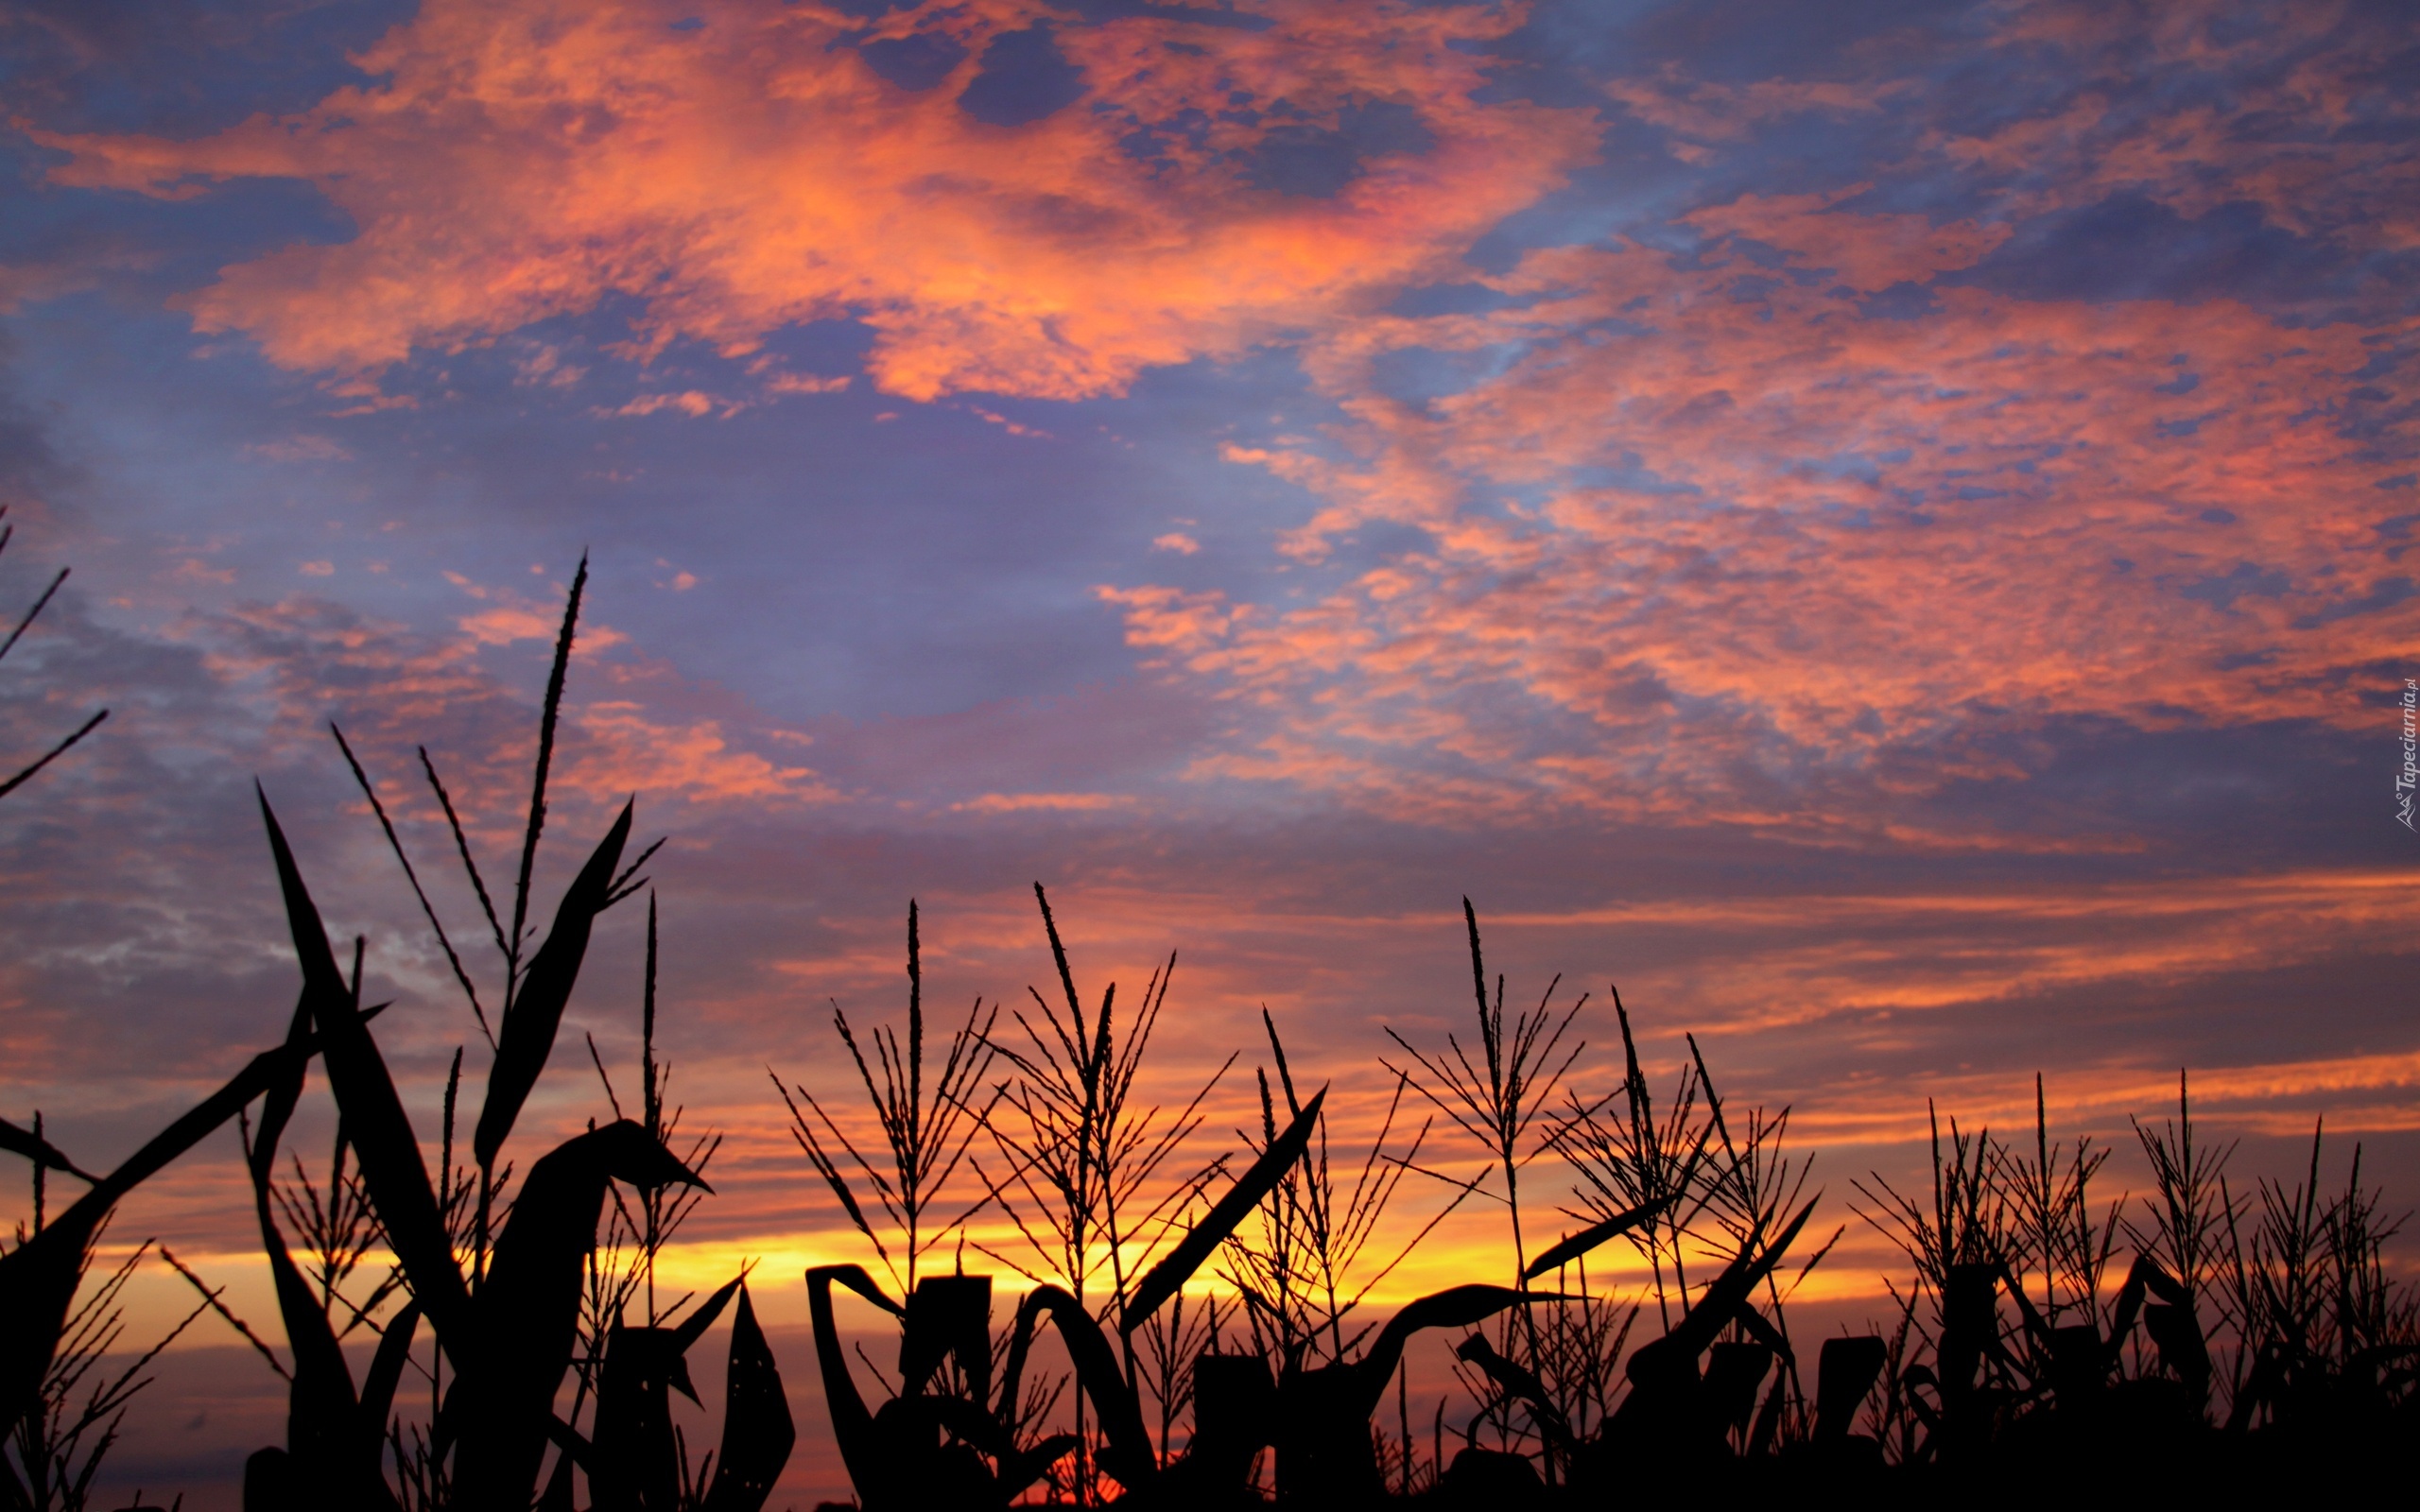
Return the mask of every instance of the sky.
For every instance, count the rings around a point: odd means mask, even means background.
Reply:
[[[447,1060],[478,1034],[326,727],[351,738],[459,944],[479,916],[413,751],[426,746],[493,879],[512,866],[554,626],[582,554],[590,573],[536,890],[543,911],[627,796],[659,855],[665,1049],[692,1125],[728,1134],[683,1263],[702,1280],[763,1259],[759,1307],[794,1326],[799,1263],[862,1255],[786,1139],[767,1075],[845,1092],[828,1013],[897,1014],[908,900],[920,902],[927,1003],[1015,1002],[1051,972],[1030,887],[1046,883],[1088,992],[1179,960],[1146,1087],[1179,1100],[1231,1055],[1203,1150],[1248,1119],[1263,1005],[1358,1138],[1387,1097],[1388,1026],[1428,1047],[1469,1030],[1465,896],[1514,1001],[1578,997],[1582,1091],[1618,1076],[1612,988],[1668,1081],[1693,1031],[1730,1097],[1790,1110],[1849,1236],[1830,1285],[1870,1297],[1890,1252],[1841,1207],[1849,1177],[1916,1161],[1929,1098],[1967,1126],[2029,1119],[2038,1071],[2054,1129],[2130,1146],[2190,1069],[2196,1114],[2262,1175],[2292,1169],[2323,1116],[2331,1183],[2351,1160],[2406,1204],[2420,1191],[2420,953],[2404,696],[2419,675],[2420,26],[2401,5],[1152,2],[140,1],[114,6],[0,6],[0,607],[70,580],[0,669],[7,752],[25,761],[103,705],[108,723],[0,809],[0,1099],[89,1165],[111,1161],[281,1033],[296,980],[251,786],[265,785],[338,934],[362,933],[386,1049],[429,1126]],[[631,1095],[644,922],[631,903],[603,926],[524,1143],[611,1112],[576,1030]],[[231,1135],[128,1203],[112,1241],[156,1234],[260,1304]],[[1501,1264],[1500,1208],[1442,1228],[1404,1283]],[[228,1445],[199,1428],[170,1469],[224,1476]],[[143,1319],[174,1308],[171,1276],[135,1292]]]

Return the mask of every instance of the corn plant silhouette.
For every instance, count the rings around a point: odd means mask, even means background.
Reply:
[[[2319,1127],[2300,1179],[2230,1184],[2234,1148],[2198,1133],[2183,1074],[2174,1120],[2133,1125],[2152,1194],[2108,1200],[2107,1145],[2053,1133],[2041,1076],[2031,1141],[2014,1144],[1930,1110],[1930,1190],[1859,1180],[1849,1211],[1899,1247],[1893,1325],[1823,1340],[1808,1371],[1788,1323],[1794,1291],[1833,1250],[1789,1113],[1727,1101],[1694,1037],[1674,1094],[1658,1107],[1618,992],[1623,1057],[1613,1092],[1584,1096],[1577,1002],[1508,1014],[1464,899],[1478,1033],[1396,1065],[1376,1136],[1358,1159],[1332,1160],[1327,1084],[1312,1091],[1266,1008],[1255,1126],[1236,1130],[1241,1150],[1204,1156],[1202,1134],[1232,1055],[1179,1106],[1152,1105],[1143,1069],[1172,988],[1173,953],[1121,1021],[1114,983],[1088,1007],[1046,892],[1034,889],[1060,990],[1012,1013],[982,1001],[927,1055],[920,914],[908,903],[905,1026],[832,1017],[864,1108],[775,1075],[793,1138],[879,1266],[816,1264],[804,1276],[817,1362],[835,1439],[863,1511],[1004,1506],[1028,1496],[1152,1508],[1292,1507],[1600,1505],[1643,1496],[1997,1500],[2092,1485],[2221,1499],[2396,1466],[2420,1428],[2420,1301],[2390,1249],[2401,1228],[2354,1150],[2339,1186]],[[236,1125],[285,1343],[271,1346],[189,1264],[162,1255],[242,1337],[287,1384],[285,1439],[248,1464],[247,1511],[541,1512],[761,1512],[796,1440],[785,1388],[743,1273],[704,1297],[659,1295],[656,1262],[703,1198],[718,1135],[684,1130],[659,1040],[659,909],[649,889],[634,1118],[595,1038],[584,1046],[614,1116],[517,1165],[512,1138],[550,1059],[599,919],[648,885],[626,803],[538,928],[533,882],[587,562],[580,563],[557,638],[510,890],[490,890],[461,810],[424,747],[416,763],[498,955],[493,974],[463,958],[359,752],[331,729],[491,1053],[466,1142],[457,1142],[467,1045],[446,1078],[434,1172],[372,1027],[387,1005],[364,1002],[365,939],[339,954],[264,790],[258,799],[302,988],[281,1039],[105,1175],[83,1170],[32,1125],[0,1123],[0,1146],[31,1162],[33,1220],[0,1257],[0,1510],[83,1507],[154,1351],[118,1368],[119,1298],[147,1246],[87,1289],[94,1246],[126,1194],[226,1124]],[[1466,1280],[1373,1316],[1375,1292],[1438,1225],[1502,1176],[1512,1284]],[[1387,1218],[1443,1120],[1477,1143],[1487,1163],[1409,1227]],[[694,1463],[671,1397],[697,1397],[689,1358],[729,1318],[722,1438]],[[836,1286],[897,1320],[899,1349],[869,1403],[838,1331]],[[1461,1402],[1437,1401],[1420,1465],[1405,1351],[1426,1330],[1448,1330]],[[338,1114],[324,1167],[287,1143],[316,1061]],[[1540,1181],[1560,1171],[1569,1228],[1531,1252]],[[969,1249],[1028,1283],[995,1330],[992,1275],[965,1271]],[[1637,1284],[1610,1281],[1599,1251],[1618,1238],[1646,1264]],[[1392,1385],[1393,1434],[1375,1424]],[[54,1176],[82,1184],[60,1208]]]
[[[466,1172],[454,1159],[461,1053],[449,1074],[436,1181],[369,1025],[379,1010],[360,1003],[364,940],[354,940],[351,972],[341,972],[300,867],[264,792],[260,804],[303,986],[285,1043],[207,1108],[221,1122],[259,1098],[258,1123],[246,1122],[256,1213],[287,1340],[288,1364],[258,1346],[291,1384],[286,1444],[254,1454],[246,1473],[246,1507],[570,1508],[577,1472],[586,1477],[592,1506],[755,1512],[787,1457],[793,1435],[778,1374],[740,1279],[674,1321],[652,1298],[654,1254],[690,1207],[668,1190],[702,1194],[711,1136],[672,1153],[678,1112],[665,1108],[665,1073],[655,1054],[655,935],[652,904],[643,1022],[642,1111],[557,1144],[516,1180],[504,1148],[548,1059],[598,916],[646,885],[639,873],[654,846],[623,864],[633,811],[626,804],[566,890],[542,940],[529,925],[530,883],[586,562],[570,590],[545,696],[510,933],[501,926],[457,809],[424,747],[420,761],[502,955],[504,985],[493,1023],[366,769],[339,730],[333,732],[493,1051]],[[665,1405],[669,1389],[690,1393],[685,1353],[736,1296],[723,1442],[693,1473]],[[296,1162],[293,1182],[274,1180],[281,1142],[315,1057],[325,1067],[340,1127],[324,1190]],[[431,1416],[407,1431],[393,1406],[424,1321],[435,1334],[425,1365]],[[375,1235],[396,1263],[358,1300],[344,1290]],[[340,1340],[362,1326],[379,1336],[367,1376],[356,1384]],[[639,1258],[606,1274],[596,1262],[599,1230],[630,1239]],[[643,1282],[648,1290],[647,1324],[628,1325],[622,1312]],[[289,1223],[307,1239],[310,1272],[294,1262],[284,1232]],[[557,1416],[558,1390],[578,1374],[569,1418]],[[638,1215],[619,1196],[617,1181],[640,1194]],[[383,1320],[373,1314],[398,1292],[408,1297]]]
[[[789,1112],[792,1136],[856,1228],[870,1242],[895,1283],[912,1295],[924,1257],[987,1203],[987,1196],[945,1223],[934,1224],[930,1211],[955,1179],[992,1108],[975,1104],[997,1053],[991,1038],[999,1013],[977,999],[962,1025],[952,1033],[930,1088],[926,1087],[921,954],[917,904],[910,900],[907,924],[908,996],[905,1044],[896,1030],[879,1025],[871,1032],[876,1060],[871,1066],[844,1010],[833,1005],[833,1027],[851,1059],[882,1139],[887,1163],[868,1159],[805,1086],[786,1087],[777,1074],[768,1073]],[[900,1252],[895,1259],[828,1147],[844,1155],[871,1189]]]
[[[1180,1239],[1115,1310],[1130,1347],[1122,1352],[1074,1292],[1036,1274],[1005,1345],[988,1336],[990,1277],[926,1275],[903,1305],[854,1265],[809,1272],[827,1398],[861,1506],[1000,1505],[1041,1480],[1060,1494],[1168,1508],[1258,1505],[1266,1484],[1281,1505],[1348,1508],[1417,1494],[1447,1506],[1594,1505],[1638,1494],[1818,1491],[1887,1498],[1894,1483],[1953,1494],[2141,1471],[2173,1486],[2244,1486],[2307,1445],[2357,1460],[2411,1429],[2420,1338],[2411,1297],[2386,1257],[2394,1224],[2355,1167],[2340,1195],[2324,1194],[2316,1148],[2307,1178],[2236,1198],[2181,1097],[2178,1122],[2140,1135],[2163,1188],[2134,1226],[2093,1195],[2107,1152],[2094,1141],[2053,1139],[2041,1081],[2030,1150],[1935,1117],[1931,1192],[1905,1194],[1878,1176],[1859,1183],[1852,1211],[1899,1243],[1913,1270],[1894,1329],[1830,1338],[1804,1361],[1787,1327],[1789,1298],[1843,1235],[1801,1245],[1820,1203],[1806,1157],[1789,1148],[1789,1113],[1728,1103],[1693,1037],[1678,1094],[1660,1110],[1649,1092],[1626,1009],[1621,1088],[1593,1102],[1565,1091],[1556,1118],[1505,1116],[1573,1063],[1554,1049],[1568,1010],[1504,1018],[1487,994],[1479,1045],[1398,1072],[1380,1138],[1349,1186],[1329,1164],[1322,1102],[1296,1093],[1295,1063],[1267,1012],[1253,1167],[1214,1203],[1216,1185],[1172,1181]],[[1358,1319],[1368,1290],[1345,1279],[1432,1125],[1388,1147],[1405,1096],[1423,1074],[1479,1129],[1492,1171],[1513,1178],[1559,1157],[1575,1181],[1574,1229],[1521,1263],[1520,1288],[1467,1283],[1403,1306],[1379,1329]],[[1443,1400],[1420,1468],[1401,1359],[1423,1328],[1472,1329],[1530,1309],[1537,1327],[1465,1332],[1453,1350],[1466,1395],[1449,1464]],[[997,1108],[1054,1094],[1076,1103],[1085,1062],[1115,1067],[1108,996],[1098,1018],[1080,1011],[1069,971],[1058,1069],[1005,1055]],[[858,1397],[833,1319],[838,1284],[902,1320],[898,1388],[876,1409]],[[1017,1387],[1041,1319],[1057,1322],[1079,1386],[1074,1425],[1093,1438],[1098,1479],[1048,1469],[1082,1441]],[[2223,1294],[2245,1363],[2218,1419],[2207,1415],[2212,1336],[2194,1311],[2197,1293]],[[1620,1237],[1655,1274],[1628,1302],[1589,1289],[1588,1255]],[[1224,1345],[1216,1293],[1185,1314],[1178,1290],[1213,1250],[1248,1348]],[[1064,1229],[1004,1219],[1043,1258],[1056,1256]],[[1392,1443],[1372,1422],[1392,1381],[1397,1397]],[[1030,1209],[1055,1189],[1045,1176],[1002,1205]],[[1156,1459],[1137,1386],[1160,1402]],[[2114,1294],[2106,1287],[2122,1238],[2135,1251]],[[1664,1325],[1654,1337],[1634,1335],[1652,1300]],[[886,1084],[859,1073],[878,1113]],[[1578,1292],[1527,1290],[1545,1274]],[[1000,1150],[1043,1170],[1030,1145]]]

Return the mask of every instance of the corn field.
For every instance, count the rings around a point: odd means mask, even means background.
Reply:
[[[1728,1102],[1697,1045],[1667,1089],[1651,1086],[1619,996],[1606,1003],[1626,1056],[1610,1091],[1583,1081],[1581,1031],[1606,1015],[1554,983],[1527,1009],[1487,968],[1478,913],[1465,902],[1472,1015],[1440,1044],[1388,1032],[1385,1113],[1365,1147],[1332,1140],[1322,1076],[1292,1059],[1274,1019],[1179,1106],[1149,1102],[1144,1071],[1176,969],[1173,956],[1131,1002],[1084,990],[1046,890],[1034,890],[1057,980],[927,1033],[916,906],[907,909],[905,1021],[830,1024],[853,1080],[816,1088],[776,1075],[767,1113],[787,1119],[810,1182],[845,1216],[863,1251],[804,1275],[827,1425],[864,1512],[1030,1503],[1149,1507],[1615,1506],[1641,1498],[1824,1496],[1985,1503],[2101,1494],[2268,1495],[2411,1473],[2420,1438],[2420,1296],[2389,1264],[2397,1221],[2360,1172],[2333,1181],[2319,1133],[2299,1180],[2241,1182],[2193,1120],[2189,1081],[2171,1110],[2134,1127],[2154,1191],[2112,1199],[2103,1144],[2052,1137],[2038,1081],[2034,1127],[2014,1134],[1934,1123],[1927,1182],[1863,1178],[1828,1235],[1787,1114]],[[493,888],[433,757],[418,758],[482,913],[463,940],[440,921],[370,771],[331,730],[480,1029],[487,1072],[475,1090],[457,1051],[436,1130],[409,1121],[361,997],[364,941],[334,942],[265,792],[259,813],[302,981],[284,1036],[112,1171],[90,1174],[32,1126],[0,1123],[0,1145],[31,1165],[35,1215],[0,1260],[0,1508],[82,1508],[149,1355],[118,1370],[116,1297],[134,1263],[96,1273],[94,1245],[125,1195],[229,1123],[239,1128],[285,1346],[268,1344],[182,1262],[199,1298],[290,1384],[285,1437],[247,1464],[248,1510],[758,1512],[790,1459],[798,1428],[744,1275],[701,1298],[658,1295],[656,1262],[710,1193],[716,1136],[683,1128],[656,1053],[656,926],[650,893],[639,1106],[531,1158],[511,1144],[517,1120],[550,1062],[597,918],[648,890],[626,806],[541,925],[531,883],[586,563],[557,638],[520,851]],[[1790,1300],[1853,1223],[1886,1237],[1903,1256],[1883,1324],[1864,1334],[1792,1335]],[[1391,1309],[1374,1304],[1412,1252],[1456,1211],[1501,1216],[1501,1267]],[[730,1321],[720,1441],[692,1446],[671,1405],[710,1327]],[[1406,1346],[1431,1330],[1450,1340],[1461,1403],[1418,1422],[1409,1407]],[[341,1118],[316,1167],[285,1137],[315,1066]],[[852,1351],[836,1313],[837,1288],[893,1321],[896,1350]],[[1223,1152],[1208,1110],[1219,1089],[1249,1074],[1259,1117]],[[12,790],[99,724],[98,715],[3,788]],[[1409,1191],[1426,1217],[1389,1222]]]

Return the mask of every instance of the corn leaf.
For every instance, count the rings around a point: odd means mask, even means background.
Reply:
[[[792,1451],[796,1434],[778,1367],[753,1312],[752,1302],[743,1282],[732,1336],[727,1375],[724,1426],[716,1472],[701,1512],[760,1512]]]
[[[303,973],[303,995],[320,1034],[322,1058],[374,1210],[412,1292],[448,1352],[462,1366],[478,1347],[468,1330],[470,1302],[415,1135],[367,1022],[339,972],[320,917],[275,816],[263,793],[259,801],[278,872],[297,956]]]
[[[637,1123],[622,1120],[565,1142],[532,1165],[494,1247],[493,1264],[475,1304],[483,1355],[476,1368],[465,1370],[448,1414],[458,1414],[458,1486],[475,1486],[496,1506],[527,1507],[534,1497],[550,1425],[554,1396],[575,1350],[584,1269],[609,1183],[616,1178],[646,1190],[672,1184],[705,1185]]]
[[[873,1420],[855,1383],[835,1321],[831,1295],[831,1284],[838,1281],[894,1315],[904,1314],[904,1308],[890,1299],[858,1264],[814,1267],[805,1272],[812,1327],[828,1416],[844,1465],[863,1506],[874,1506],[884,1500],[883,1493],[890,1484],[894,1468],[886,1464],[874,1433]],[[1012,1395],[1015,1385],[1012,1372],[1005,1390]],[[1012,1347],[1012,1360],[1022,1354]]]
[[[492,1166],[544,1066],[579,971],[596,915],[605,907],[617,865],[632,823],[632,807],[627,804],[562,898],[552,931],[532,960],[512,1002],[504,1010],[495,1059],[475,1134],[474,1152],[482,1168]]]
[[[1677,1199],[1680,1194],[1675,1192],[1656,1200],[1629,1210],[1566,1237],[1537,1257],[1523,1272],[1523,1280],[1533,1280],[1572,1261],[1636,1226],[1658,1215]]]
[[[1098,1457],[1101,1468],[1131,1491],[1141,1491],[1155,1479],[1158,1468],[1135,1393],[1118,1369],[1117,1361],[1100,1327],[1080,1302],[1061,1288],[1046,1283],[1028,1295],[1020,1308],[1021,1319],[1046,1312],[1056,1325],[1080,1387],[1096,1405],[1104,1440]]]
[[[1145,1276],[1121,1314],[1120,1332],[1130,1334],[1168,1299],[1266,1196],[1297,1160],[1301,1160],[1317,1123],[1326,1089],[1320,1090],[1236,1182],[1170,1252]]]

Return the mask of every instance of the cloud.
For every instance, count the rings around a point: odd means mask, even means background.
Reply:
[[[1137,800],[1131,795],[1094,793],[1041,793],[1009,794],[993,793],[950,805],[952,811],[988,815],[1033,812],[1057,813],[1095,813],[1132,807]]]
[[[620,297],[638,301],[636,352],[689,338],[744,353],[779,327],[831,317],[860,318],[876,333],[867,369],[880,389],[921,400],[964,389],[1061,399],[1121,392],[1145,367],[1238,354],[1252,344],[1379,301],[1392,286],[1441,267],[1484,230],[1554,188],[1595,151],[1591,112],[1475,99],[1485,67],[1471,49],[1513,24],[1501,9],[1265,0],[1257,30],[1196,23],[1170,9],[1046,30],[1084,97],[1034,116],[987,112],[966,97],[989,73],[919,91],[888,79],[849,43],[934,36],[978,56],[1034,33],[1035,8],[998,0],[864,26],[820,8],[705,4],[697,29],[670,30],[652,5],[435,0],[358,60],[376,82],[341,89],[299,116],[254,119],[201,139],[37,133],[69,157],[53,181],[179,198],[241,176],[311,181],[361,228],[339,246],[295,246],[232,266],[188,302],[199,330],[250,335],[278,365],[341,374],[374,373],[419,349],[452,350]],[[1375,102],[1410,100],[1421,129],[1366,141],[1350,178],[1321,198],[1255,185],[1248,158],[1277,125],[1341,129]]]
[[[2369,250],[2420,249],[2420,209],[2414,208],[2410,144],[2420,112],[2392,60],[2408,45],[2408,28],[2390,8],[2268,4],[2248,8],[2199,0],[2141,13],[2073,4],[2011,9],[1999,18],[1991,42],[1998,59],[2039,94],[2039,106],[1979,130],[1944,124],[1926,145],[1974,174],[2003,183],[2011,207],[2035,213],[2093,203],[2119,192],[2142,193],[2188,218],[2236,204],[2253,204],[2269,223],[2298,235],[2321,236]]]
[[[660,393],[638,396],[609,413],[618,417],[635,417],[673,411],[694,418],[703,417],[715,409],[719,402],[703,392],[689,390],[676,393]]]
[[[570,768],[566,782],[601,799],[629,794],[678,794],[690,802],[832,801],[838,795],[817,781],[810,767],[780,765],[755,753],[732,749],[719,722],[707,719],[683,724],[661,722],[636,702],[602,700],[588,704],[579,714],[579,727],[595,744],[592,753]]]
[[[2353,731],[2375,716],[2352,695],[2420,634],[2420,607],[2387,556],[2371,481],[2420,449],[2404,360],[2420,324],[2379,289],[2348,318],[2317,321],[2223,281],[2178,300],[2001,288],[1968,276],[2017,234],[2010,221],[1893,211],[1864,181],[1816,194],[1745,195],[1683,214],[1658,234],[1532,250],[1475,284],[1495,297],[1476,313],[1374,316],[1305,341],[1303,366],[1346,418],[1309,438],[1225,444],[1223,455],[1307,490],[1322,507],[1284,542],[1297,563],[1340,568],[1322,589],[1269,596],[1139,582],[1101,589],[1144,660],[1238,710],[1231,733],[1192,765],[1197,779],[1277,783],[1441,822],[1580,809],[1947,848],[2088,844],[2088,836],[1910,824],[1908,804],[1962,782],[2023,783],[2034,769],[2020,733],[2048,718],[2100,717],[2146,731],[2302,721]],[[2350,214],[2323,194],[2307,217]]]
[[[823,377],[799,374],[777,374],[766,380],[764,387],[766,393],[777,395],[821,394],[843,392],[851,386],[853,379],[847,375]]]

